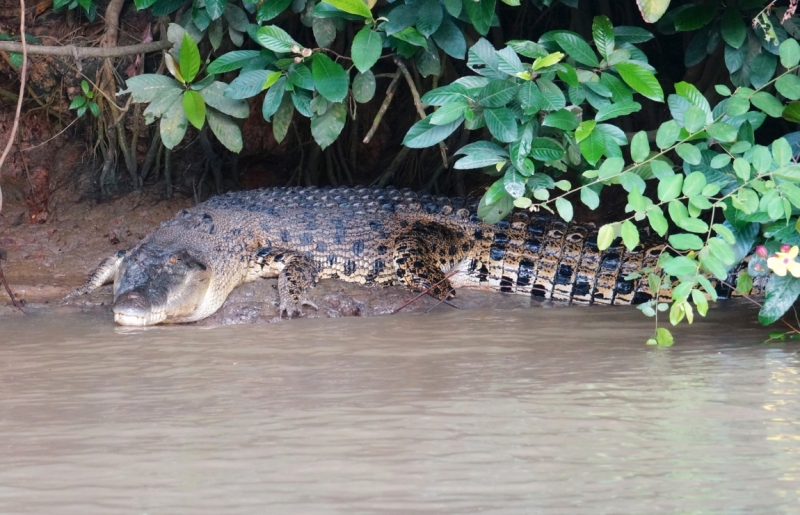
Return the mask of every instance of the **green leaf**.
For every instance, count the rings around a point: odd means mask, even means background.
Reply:
[[[337,30],[335,21],[331,18],[314,17],[312,21],[312,31],[317,45],[321,48],[325,48],[330,46],[336,38]]]
[[[287,80],[285,76],[280,78],[273,86],[271,86],[264,98],[262,106],[262,117],[268,122],[272,116],[278,109],[284,95],[285,87]]]
[[[792,123],[800,123],[800,102],[792,102],[786,106],[782,112],[782,117],[786,120]]]
[[[791,147],[785,138],[779,138],[772,143],[772,154],[773,158],[779,167],[785,167],[792,161],[793,155]]]
[[[700,194],[707,183],[707,181],[703,173],[696,171],[689,174],[684,181],[682,190],[685,196],[691,197]]]
[[[613,26],[607,16],[596,16],[593,21],[592,30],[593,38],[600,55],[607,59],[614,51],[616,44]]]
[[[79,96],[74,98],[72,102],[70,103],[69,108],[70,110],[75,109],[76,109],[85,105],[87,101],[87,98],[83,96]]]
[[[754,94],[750,98],[751,104],[773,118],[779,118],[782,116],[784,107],[782,103],[773,95],[764,91],[761,91]]]
[[[702,155],[699,149],[695,146],[691,144],[687,143],[683,143],[678,145],[675,149],[676,153],[686,162],[692,165],[699,165],[702,161]]]
[[[197,45],[188,33],[183,33],[183,41],[181,44],[181,50],[180,54],[181,58],[181,73],[186,82],[192,82],[197,75],[197,72],[200,71],[200,52],[197,48]]]
[[[441,125],[450,123],[455,120],[461,118],[465,113],[469,105],[465,100],[458,100],[446,104],[435,111],[431,116],[430,122],[435,125]]]
[[[404,145],[411,148],[425,148],[436,144],[445,139],[457,129],[461,124],[463,117],[444,125],[436,125],[430,122],[431,115],[413,125],[406,135],[403,141]]]
[[[564,58],[565,54],[558,52],[554,52],[542,57],[539,57],[535,59],[532,65],[532,70],[535,71],[555,65],[559,62]]]
[[[735,256],[730,244],[726,243],[723,239],[714,237],[708,240],[708,244],[711,254],[719,260],[720,262],[729,267],[735,263]]]
[[[599,66],[599,62],[594,52],[586,41],[579,35],[567,32],[558,32],[553,35],[553,38],[565,52],[577,62],[588,66],[595,67]]]
[[[638,131],[633,137],[631,141],[631,156],[634,162],[639,163],[645,161],[649,157],[650,149],[648,138],[645,131]]]
[[[256,36],[257,42],[264,47],[275,52],[284,53],[290,53],[293,45],[303,48],[282,29],[276,26],[264,26],[259,29]]]
[[[724,122],[716,122],[709,126],[708,126],[706,130],[709,136],[710,136],[721,142],[729,143],[736,140],[738,132],[736,128]]]
[[[677,256],[666,262],[663,267],[664,271],[672,276],[679,277],[690,275],[695,273],[697,269],[697,262],[684,256]]]
[[[504,218],[513,210],[514,204],[514,199],[503,190],[501,190],[501,194],[497,200],[491,203],[487,202],[487,197],[492,189],[490,188],[481,200],[478,206],[477,212],[479,217],[487,224],[492,224],[496,223]],[[502,185],[502,180],[498,182]]]
[[[164,75],[152,74],[142,74],[127,79],[126,84],[128,89],[119,92],[119,95],[130,93],[133,97],[134,101],[138,103],[149,103],[157,100],[168,94],[172,91],[183,91],[183,87],[181,83],[170,77]]]
[[[774,76],[776,69],[778,60],[776,56],[763,50],[749,62],[750,66],[750,73],[749,78],[752,85],[757,89],[764,87]]]
[[[640,239],[638,229],[630,220],[626,220],[626,221],[622,223],[621,234],[623,241],[625,245],[629,250],[633,250],[639,243]]]
[[[663,150],[673,145],[678,139],[680,135],[680,126],[673,120],[669,120],[663,123],[662,123],[657,132],[656,137],[656,144],[658,148]]]
[[[312,64],[312,74],[317,91],[326,99],[331,102],[342,102],[348,93],[348,77],[342,66],[334,62],[326,55],[322,53],[317,53],[313,55]]]
[[[573,207],[571,203],[563,197],[558,197],[555,202],[556,209],[559,215],[564,220],[568,222],[572,221],[573,215]]]
[[[517,85],[513,82],[506,80],[493,79],[482,89],[477,98],[479,105],[486,107],[492,108],[505,107],[517,94]]]
[[[257,8],[256,19],[259,24],[263,23],[275,18],[285,10],[291,4],[291,0],[270,0],[262,2]]]
[[[667,328],[661,327],[656,328],[655,340],[657,345],[663,347],[669,347],[674,345],[674,338],[671,332]],[[669,3],[669,0],[660,0],[663,3]],[[659,0],[650,0],[648,2],[653,3]],[[648,0],[637,0],[639,2],[647,2]]]
[[[567,131],[576,129],[579,123],[576,115],[572,111],[565,109],[561,109],[550,113],[542,120],[542,125],[548,127],[552,127]]]
[[[495,13],[495,6],[496,0],[477,0],[464,1],[464,7],[471,22],[476,30],[480,35],[485,36],[488,32]]]
[[[190,90],[185,92],[183,99],[183,105],[186,116],[189,122],[197,129],[201,129],[205,122],[206,106],[202,96],[196,91]]]
[[[214,20],[218,19],[222,15],[227,4],[227,0],[206,0],[206,10],[211,19]]]
[[[171,149],[175,147],[183,138],[188,127],[188,120],[185,113],[181,94],[180,101],[174,101],[161,118],[160,128],[160,132],[163,144],[166,148]]]
[[[450,56],[460,60],[464,59],[466,52],[466,41],[462,32],[449,18],[444,18],[438,30],[431,36],[435,43]]]
[[[345,104],[340,102],[334,102],[323,115],[312,117],[311,124],[311,131],[314,139],[323,150],[335,141],[344,127],[347,115],[347,108]]]
[[[94,101],[89,101],[87,105],[89,109],[93,116],[98,117],[100,113],[99,105]]]
[[[207,71],[208,74],[218,74],[242,68],[244,66],[253,59],[257,58],[259,55],[259,51],[255,50],[237,50],[225,54],[216,59],[208,66]]]
[[[212,132],[225,147],[232,152],[237,153],[241,151],[243,144],[240,128],[233,119],[229,116],[220,112],[213,108],[208,108],[206,114],[209,127]]]
[[[733,48],[737,48],[741,47],[745,40],[747,35],[746,27],[742,19],[742,14],[736,6],[730,6],[725,9],[722,19],[721,32],[721,36],[724,41]]]
[[[363,0],[324,0],[324,2],[332,5],[341,11],[363,17],[369,20],[372,19],[372,13]]]
[[[535,159],[546,162],[555,161],[562,158],[565,153],[564,149],[555,140],[548,138],[534,138],[532,142],[530,155]]]
[[[678,250],[698,250],[702,249],[704,245],[702,239],[697,235],[685,233],[671,235],[669,238],[669,244]]]
[[[663,237],[666,233],[668,229],[668,222],[659,206],[652,206],[647,209],[647,217],[651,226],[659,236]]]
[[[314,82],[312,74],[309,68],[303,64],[296,64],[291,66],[288,75],[288,82],[293,86],[310,91],[314,91]]]
[[[690,105],[683,114],[683,125],[687,132],[691,134],[698,132],[706,126],[707,116],[705,112],[700,108],[693,105]],[[670,95],[670,99],[674,98]]]
[[[493,136],[499,140],[507,143],[516,140],[518,136],[518,130],[516,120],[514,116],[510,110],[504,107],[489,109],[484,109],[484,115],[488,129]]]
[[[357,73],[353,81],[352,88],[353,98],[357,101],[355,102],[364,103],[369,102],[374,96],[376,88],[376,82],[374,74],[371,70],[368,70],[364,73]]]
[[[597,208],[600,203],[600,198],[597,192],[591,187],[585,187],[580,190],[581,192],[580,196],[581,200],[589,209],[593,210]]]
[[[587,162],[593,166],[599,161],[606,149],[606,137],[604,133],[597,130],[593,130],[582,140],[579,142],[581,153],[587,161]]]
[[[691,7],[679,12],[676,17],[674,27],[679,31],[692,31],[708,25],[715,16],[717,9],[717,5],[692,5]]]
[[[776,82],[775,87],[779,93],[790,100],[796,100],[800,99],[800,77],[792,74],[782,75]]]
[[[692,290],[692,299],[695,304],[697,308],[698,312],[702,316],[706,316],[709,306],[708,301],[705,297],[700,290],[694,289],[696,290]]]
[[[683,185],[683,176],[680,174],[675,174],[659,181],[658,190],[658,199],[663,202],[668,202],[676,198],[680,195],[681,189]]]
[[[594,120],[600,122],[620,116],[624,116],[641,110],[641,104],[633,101],[623,101],[606,106],[598,110]]]
[[[488,166],[490,166],[507,161],[507,159],[509,158],[486,152],[481,153],[470,154],[458,160],[454,165],[454,169],[469,169],[482,168]]]
[[[631,62],[626,63],[619,63],[613,67],[620,75],[625,82],[634,90],[646,97],[656,101],[664,102],[663,90],[655,77],[650,71],[639,65]]]
[[[428,47],[426,38],[414,27],[408,27],[391,35],[391,36],[409,44],[427,49]]]
[[[575,132],[576,141],[579,143],[590,135],[593,131],[597,124],[595,120],[587,120],[580,123]]]
[[[248,103],[244,100],[225,97],[224,94],[228,85],[222,82],[215,81],[199,92],[207,105],[214,108],[223,113],[233,117],[243,119],[248,117],[250,113],[250,109]]]
[[[353,40],[351,52],[353,62],[357,69],[363,73],[372,68],[379,58],[382,52],[382,39],[380,33],[372,30],[370,27],[366,26],[358,32]]]
[[[676,224],[683,229],[691,232],[700,233],[706,233],[708,230],[708,225],[703,221],[697,218],[686,217]]]
[[[780,44],[779,53],[781,64],[788,69],[797,66],[800,61],[800,45],[794,38],[788,38]]]
[[[766,286],[766,296],[764,304],[759,313],[759,322],[766,326],[779,320],[792,306],[800,293],[800,279],[795,278],[789,274],[783,277],[776,274],[772,274],[769,279]]]
[[[441,24],[443,17],[443,11],[441,5],[438,0],[424,0],[414,5],[418,8],[416,28],[423,36],[429,37],[437,30]]]
[[[285,93],[279,106],[273,117],[272,123],[273,129],[273,134],[277,142],[281,143],[287,134],[295,108],[290,93]]]
[[[526,184],[526,178],[519,174],[513,167],[509,167],[504,176],[503,182],[506,192],[515,199],[521,197],[525,194]]]
[[[615,238],[615,233],[614,224],[607,224],[600,227],[597,237],[597,245],[600,252],[609,248],[613,242]]]
[[[655,23],[663,16],[670,4],[670,0],[636,0],[636,3],[645,22],[650,23]]]

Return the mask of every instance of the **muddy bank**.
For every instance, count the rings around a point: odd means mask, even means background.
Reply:
[[[102,259],[120,250],[130,248],[178,211],[193,204],[189,199],[160,200],[158,193],[146,191],[132,193],[103,203],[90,202],[62,203],[51,210],[47,223],[29,223],[29,211],[24,201],[11,199],[0,216],[0,248],[5,249],[8,259],[1,264],[14,294],[31,310],[45,309],[63,313],[87,311],[110,312],[112,297],[110,284],[93,294],[74,299],[64,306],[57,303],[60,299],[82,283]],[[389,314],[413,300],[417,295],[401,287],[372,288],[331,280],[322,282],[309,295],[320,310],[306,309],[306,316],[312,318],[352,316],[373,316]],[[218,312],[199,324],[206,325],[221,325],[241,323],[265,323],[278,320],[276,280],[263,280],[238,287]],[[462,309],[487,308],[516,308],[529,307],[532,301],[526,296],[499,295],[491,292],[461,291],[452,304]],[[403,308],[403,312],[436,309],[455,309],[426,296]],[[0,315],[19,313],[11,305],[5,291],[0,291]]]

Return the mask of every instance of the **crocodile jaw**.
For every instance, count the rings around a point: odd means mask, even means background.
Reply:
[[[166,320],[167,316],[166,312],[154,313],[138,314],[118,312],[115,311],[114,316],[114,320],[117,324],[125,326],[138,326],[140,327],[154,325],[162,322]]]

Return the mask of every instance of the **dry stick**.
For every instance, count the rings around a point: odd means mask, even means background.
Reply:
[[[396,314],[430,292],[434,288],[447,280],[458,272],[458,268],[454,267],[443,279],[425,289],[412,299],[407,302],[393,311],[392,310],[392,315]],[[450,303],[443,299],[436,299],[441,301],[439,303],[444,303],[451,307],[458,309],[461,309],[456,306]]]
[[[48,55],[71,56],[77,59],[90,58],[96,58],[119,57],[143,53],[148,53],[160,51],[171,47],[173,45],[168,41],[160,41],[126,46],[110,47],[77,47],[73,45],[59,46],[43,46],[35,45],[27,46],[27,53],[33,55]],[[21,52],[26,46],[24,43],[0,41],[0,51]]]
[[[21,306],[16,299],[5,278],[3,272],[1,263],[0,265],[0,280],[5,288],[12,302],[12,304],[24,314],[25,314]]]
[[[27,76],[27,45],[25,39],[25,0],[20,0],[20,21],[21,49],[23,58],[21,66],[21,75],[20,90],[17,101],[17,106],[14,121],[8,142],[0,159],[0,176],[2,176],[3,165],[15,140],[16,135],[19,125],[21,115],[21,111]],[[0,187],[0,212],[2,212],[3,201],[2,190]]]
[[[365,145],[369,142],[376,132],[382,118],[388,109],[398,85],[401,74],[400,69],[392,75],[393,79],[388,88],[387,87],[386,97],[374,119],[372,126],[362,141]]]
[[[779,320],[793,331],[792,332],[800,334],[800,329],[794,327],[788,322],[782,318]],[[754,300],[748,295],[742,295],[745,299],[761,308],[762,304]],[[738,289],[733,285],[725,281],[719,281],[723,284],[734,290]]]
[[[399,58],[395,58],[395,63],[401,71],[405,78],[410,88],[416,109],[421,119],[425,119],[427,115],[424,110],[420,97],[413,80],[408,70]],[[446,148],[443,142],[439,141],[439,146],[443,162],[443,166],[446,170],[449,166],[447,161]]]

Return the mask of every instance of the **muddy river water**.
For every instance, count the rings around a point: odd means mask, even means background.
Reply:
[[[761,345],[765,334],[750,307],[733,302],[713,311],[703,323],[677,331],[679,344],[666,350],[644,346],[652,324],[633,309],[576,307],[457,311],[443,306],[430,313],[364,318],[297,320],[275,324],[214,327],[180,326],[133,329],[114,326],[109,315],[34,313],[29,317],[0,317],[0,514],[414,514],[418,513],[565,514],[650,513],[800,514],[800,358],[795,344]]]

